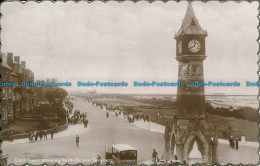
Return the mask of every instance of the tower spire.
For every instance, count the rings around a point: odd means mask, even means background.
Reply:
[[[186,22],[194,18],[196,19],[195,15],[191,2],[189,2],[188,5],[185,16],[183,21],[187,21]]]
[[[199,24],[199,23],[195,15],[195,13],[193,9],[191,1],[190,3],[189,1],[185,16],[182,22],[182,25],[180,29],[175,36],[175,38],[176,38],[184,34],[190,34],[199,35],[203,35],[207,36],[207,31],[203,30]]]

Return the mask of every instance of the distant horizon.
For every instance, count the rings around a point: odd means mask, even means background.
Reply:
[[[100,95],[138,95],[142,96],[151,95],[160,95],[164,96],[162,95],[173,96],[177,96],[177,94],[163,93],[149,93],[151,94],[147,93],[106,93],[98,92],[95,94]],[[205,96],[259,96],[257,95],[251,95],[247,94],[243,95],[233,94],[205,94]],[[86,94],[89,92],[80,92],[72,91],[67,93],[72,94],[76,94],[74,93],[81,94]]]

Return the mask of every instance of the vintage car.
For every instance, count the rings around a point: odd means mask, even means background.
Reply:
[[[106,155],[106,160],[111,164],[125,164],[136,165],[137,163],[137,150],[130,146],[126,144],[116,144],[108,146],[105,147]]]

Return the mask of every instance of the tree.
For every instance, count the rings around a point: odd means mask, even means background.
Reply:
[[[62,120],[66,119],[66,110],[58,105],[52,105],[51,110],[53,112],[55,112],[59,119]]]
[[[59,88],[55,88],[54,90],[47,91],[45,94],[45,96],[50,103],[53,103],[57,98],[61,100],[60,101],[61,103],[68,94],[67,91],[63,89],[58,87]]]
[[[56,95],[57,93],[57,97],[55,97],[60,99],[60,101],[62,101],[64,100],[64,97],[65,99],[68,94],[67,91],[62,88],[58,88],[56,89],[55,90]]]
[[[53,103],[56,97],[55,91],[50,90],[52,91],[47,91],[45,94],[46,99],[51,103]]]

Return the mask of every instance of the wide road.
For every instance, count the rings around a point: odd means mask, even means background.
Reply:
[[[107,118],[105,112],[90,104],[85,102],[81,99],[76,100],[78,101],[73,100],[74,108],[83,112],[87,112],[89,123],[91,130],[87,132],[79,134],[80,140],[80,145],[78,149],[75,145],[75,135],[68,137],[32,143],[9,144],[1,146],[5,154],[9,154],[8,163],[21,164],[25,162],[24,159],[33,164],[39,164],[46,159],[54,159],[52,160],[45,160],[49,163],[59,163],[64,164],[67,162],[73,164],[80,162],[86,164],[93,163],[93,158],[96,158],[98,152],[104,160],[105,154],[105,146],[113,144],[126,144],[130,145],[138,150],[138,163],[149,160],[151,159],[152,151],[155,147],[160,157],[162,155],[164,148],[164,138],[163,134],[149,131],[138,127],[132,124],[114,116]]]

